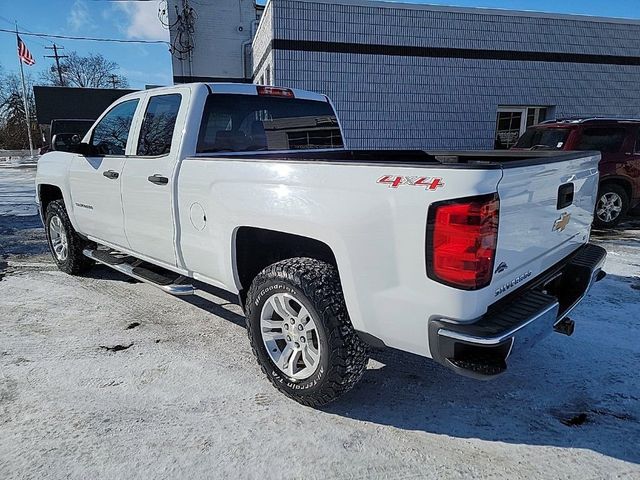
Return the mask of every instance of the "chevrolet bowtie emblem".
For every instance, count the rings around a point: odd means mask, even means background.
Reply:
[[[559,218],[555,220],[552,231],[558,231],[562,232],[567,226],[570,220],[571,216],[571,214],[565,212]]]

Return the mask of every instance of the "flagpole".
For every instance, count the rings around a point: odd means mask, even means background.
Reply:
[[[27,130],[29,143],[30,155],[33,159],[34,155],[34,151],[32,137],[30,119],[26,89],[23,67],[22,59],[18,56],[19,63],[22,83],[23,97]],[[16,21],[16,36],[18,40],[18,27]]]

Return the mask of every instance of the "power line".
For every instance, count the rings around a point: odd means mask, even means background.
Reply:
[[[15,33],[15,22],[8,19],[7,18],[0,15],[0,21],[2,21],[14,27],[14,29],[10,31]],[[35,40],[33,41],[44,48],[47,45],[39,41]],[[21,26],[22,29],[27,32],[31,32],[31,31],[23,26]]]
[[[120,39],[99,38],[91,37],[69,36],[51,34],[35,33],[19,31],[16,33],[26,36],[35,36],[43,38],[53,38],[73,40],[104,42],[125,43],[152,44],[161,44],[168,45],[169,41],[157,40],[142,40]],[[0,28],[0,32],[15,34],[15,30],[4,29]]]

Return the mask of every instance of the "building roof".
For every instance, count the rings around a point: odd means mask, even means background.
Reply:
[[[465,7],[436,5],[425,3],[398,2],[390,0],[295,0],[302,2],[360,6],[399,9],[406,9],[425,10],[456,13],[465,13],[519,17],[531,17],[555,19],[579,21],[590,22],[596,22],[640,25],[640,19],[635,19],[608,17],[594,16],[583,14],[570,14],[550,13],[538,11],[520,10],[479,7]],[[278,0],[268,0],[268,2],[274,1]]]

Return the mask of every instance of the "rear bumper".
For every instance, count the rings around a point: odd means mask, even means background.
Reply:
[[[491,306],[485,315],[473,323],[462,324],[441,320],[432,320],[429,324],[429,344],[433,359],[463,375],[478,378],[490,378],[506,371],[506,361],[514,349],[521,349],[531,346],[557,328],[584,297],[594,283],[604,276],[603,268],[607,252],[601,247],[591,244],[587,244],[518,290]]]

